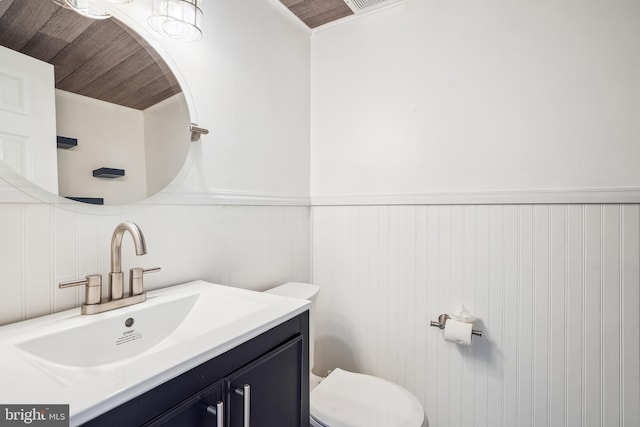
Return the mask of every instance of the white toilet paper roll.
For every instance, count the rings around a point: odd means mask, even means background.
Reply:
[[[444,337],[446,341],[454,342],[458,344],[465,345],[471,345],[472,329],[473,323],[462,322],[452,319],[448,319],[444,331]]]

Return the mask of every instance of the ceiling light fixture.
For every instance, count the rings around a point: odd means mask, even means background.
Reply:
[[[196,41],[201,39],[202,35],[201,25],[202,17],[202,10],[199,6],[200,0],[152,0],[152,13],[148,20],[149,25],[156,31],[165,36],[186,41]],[[94,19],[106,19],[112,16],[102,5],[103,1],[122,4],[131,2],[134,0],[52,0],[53,3],[64,8],[72,10],[86,17]]]
[[[52,0],[53,3],[64,8],[72,10],[83,16],[93,19],[107,19],[112,16],[105,10],[95,0]]]
[[[199,5],[200,0],[152,0],[152,14],[149,18],[148,22],[153,29],[159,33],[170,38],[179,39],[187,41],[196,41],[201,39],[202,35],[201,27],[202,15],[202,11]]]

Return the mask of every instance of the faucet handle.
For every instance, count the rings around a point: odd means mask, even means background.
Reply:
[[[59,288],[66,288],[85,285],[85,305],[92,305],[100,303],[101,299],[102,285],[102,276],[99,274],[87,275],[84,279],[72,281],[63,282],[59,283]]]
[[[129,273],[129,296],[139,295],[143,293],[143,278],[144,274],[157,272],[161,270],[161,267],[156,267],[144,269],[140,267],[136,267],[134,268],[130,268]]]

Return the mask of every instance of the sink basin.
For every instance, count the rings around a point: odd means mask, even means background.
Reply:
[[[212,326],[219,327],[264,308],[264,304],[221,296],[216,296],[203,292],[184,295],[178,294],[170,296],[152,296],[143,303],[110,312],[105,316],[83,316],[78,325],[67,325],[66,329],[50,333],[16,344],[17,348],[25,353],[25,356],[44,367],[41,362],[45,362],[79,368],[93,367],[113,363],[122,363],[158,346],[165,347],[177,344],[181,341],[210,330]]]
[[[152,307],[146,306],[135,312],[104,319],[84,325],[72,327],[66,330],[49,334],[17,344],[18,348],[26,353],[27,357],[34,356],[46,361],[64,365],[81,367],[96,366],[119,361],[135,355],[154,346],[174,332],[193,308],[198,296],[193,295],[173,301],[157,304]],[[133,321],[130,327],[125,326]]]
[[[81,315],[78,308],[0,327],[0,401],[4,404],[23,404],[28,401],[70,405],[70,426],[79,425],[255,337],[307,310],[309,302],[260,292],[256,292],[198,281],[194,281],[148,292],[146,302],[94,315]]]
[[[131,362],[135,359],[175,346],[261,310],[265,305],[248,299],[219,295],[212,291],[211,286],[180,289],[168,289],[155,294],[151,293],[145,302],[96,315],[77,315],[61,321],[38,336],[15,344],[19,352],[32,363],[65,384],[71,384]]]

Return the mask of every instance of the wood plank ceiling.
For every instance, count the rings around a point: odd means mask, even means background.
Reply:
[[[309,27],[314,28],[319,26],[353,14],[353,12],[343,0],[280,0],[286,7]]]
[[[56,88],[97,99],[141,110],[145,109],[180,92],[181,88],[167,65],[152,47],[125,25],[113,18],[105,20],[95,20],[84,17],[70,10],[59,7],[48,0],[0,0],[0,45],[17,51],[54,65]]]

